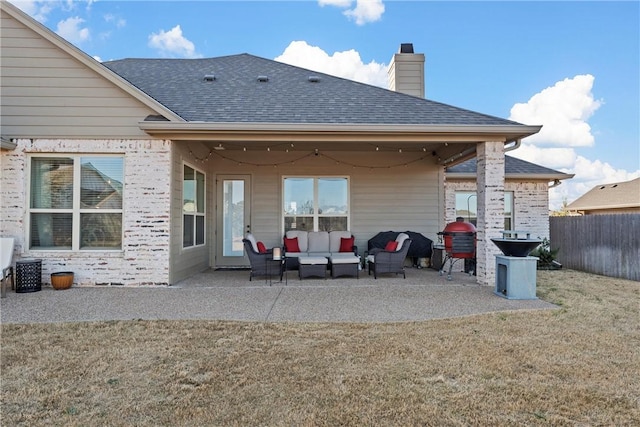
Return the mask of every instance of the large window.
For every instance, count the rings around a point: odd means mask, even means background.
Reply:
[[[477,196],[476,192],[455,192],[456,202],[456,217],[462,217],[467,221],[477,225]],[[504,207],[505,209],[504,230],[512,230],[514,222],[513,213],[513,192],[504,192]]]
[[[205,174],[189,166],[184,165],[183,186],[183,248],[201,245],[205,244]]]
[[[124,160],[122,156],[96,156],[66,155],[62,156],[31,157],[30,166],[30,198],[29,219],[30,223],[29,248],[35,250],[120,250],[122,246],[122,234],[123,170]]]
[[[349,182],[347,177],[323,177],[319,178],[309,177],[288,177],[284,179],[284,195],[283,199],[284,205],[284,230],[329,231],[349,230]]]

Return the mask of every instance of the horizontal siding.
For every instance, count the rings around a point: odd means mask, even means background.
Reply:
[[[9,138],[122,138],[151,139],[147,134],[139,129],[138,123],[154,111],[133,98],[121,89],[21,23],[14,20],[2,12],[2,38],[0,72],[2,76],[0,82],[2,117],[2,136]]]
[[[252,178],[252,232],[269,247],[282,244],[282,192],[281,183],[284,176],[347,176],[350,180],[351,230],[356,238],[356,245],[365,250],[369,239],[381,231],[413,231],[421,233],[433,240],[437,240],[437,233],[441,228],[440,214],[443,210],[443,204],[440,200],[439,172],[441,168],[428,160],[402,166],[402,162],[409,162],[419,156],[418,153],[409,153],[396,156],[374,157],[367,153],[334,152],[325,154],[334,159],[339,159],[339,163],[322,156],[311,156],[294,163],[273,165],[287,160],[286,155],[272,152],[268,153],[268,162],[264,153],[249,153],[243,154],[229,154],[239,161],[227,161],[215,156],[207,163],[211,174],[250,174]],[[379,165],[401,165],[388,168],[373,168],[352,166],[371,164],[375,161]],[[289,158],[301,157],[292,152]]]
[[[174,284],[196,273],[205,270],[214,264],[211,260],[215,237],[213,233],[215,226],[215,217],[210,195],[214,186],[210,175],[206,171],[206,167],[189,158],[190,149],[187,145],[172,143],[171,170],[171,217],[170,240],[170,283]],[[208,202],[206,207],[207,217],[206,229],[208,233],[206,237],[206,245],[201,247],[182,249],[182,233],[183,211],[182,190],[183,166],[184,161],[207,173],[206,182],[207,193],[206,197]]]

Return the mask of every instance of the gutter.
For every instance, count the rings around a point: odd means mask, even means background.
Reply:
[[[11,140],[4,137],[0,137],[0,148],[3,150],[14,150],[17,146],[17,144],[12,141]]]
[[[339,133],[407,134],[421,134],[425,136],[450,137],[457,134],[466,142],[478,142],[478,136],[499,137],[508,141],[514,141],[536,133],[540,130],[541,126],[511,125],[433,125],[411,124],[406,125],[396,124],[344,124],[322,123],[284,123],[262,122],[194,122],[148,121],[142,121],[138,123],[141,130],[151,134],[160,133],[167,135],[174,134],[185,134],[200,135],[210,133],[244,132],[248,133],[289,132],[311,133],[315,132],[332,134]]]
[[[508,145],[510,146],[505,145],[504,150],[504,152],[508,152],[516,149],[520,147],[522,142],[520,138],[513,141],[512,140],[513,145]]]

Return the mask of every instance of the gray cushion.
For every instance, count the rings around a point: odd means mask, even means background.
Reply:
[[[318,232],[308,232],[308,246],[307,251],[311,253],[320,252],[328,252],[329,246],[329,233],[325,231]],[[301,251],[303,251],[301,247]]]

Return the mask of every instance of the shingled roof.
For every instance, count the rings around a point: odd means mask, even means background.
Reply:
[[[108,68],[188,122],[239,123],[345,124],[460,125],[519,126],[519,123],[353,81],[246,54],[205,59],[125,59],[102,63]]]
[[[609,209],[632,208],[640,208],[640,177],[630,181],[607,184],[604,184],[596,186],[567,206],[567,209],[580,211]]]
[[[510,178],[530,178],[547,179],[551,180],[556,179],[565,179],[572,178],[574,174],[568,174],[513,157],[505,155],[505,177]],[[446,168],[447,177],[452,178],[470,178],[476,176],[477,160],[475,157],[464,162]]]

